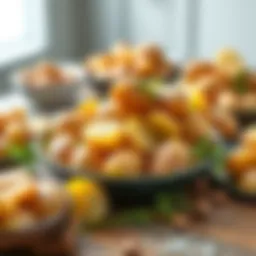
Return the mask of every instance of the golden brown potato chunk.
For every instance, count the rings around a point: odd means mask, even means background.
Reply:
[[[19,144],[18,145],[22,144],[23,145],[28,141],[30,137],[30,133],[29,129],[25,124],[16,122],[11,122],[13,123],[10,123],[6,126],[4,135],[6,140],[7,140],[10,145],[15,144],[15,145]]]
[[[128,44],[123,43],[119,43],[115,45],[112,51],[112,53],[114,57],[118,63],[124,66],[128,66],[132,65],[132,63],[134,55],[133,50]]]
[[[149,44],[147,45],[143,45],[138,47],[135,51],[138,58],[146,61],[150,63],[155,63],[155,65],[161,65],[164,61],[164,56],[163,52],[157,45],[153,44]]]
[[[223,110],[221,111],[215,111],[212,116],[212,123],[213,125],[216,129],[224,138],[229,139],[235,138],[238,134],[238,124],[236,120],[232,114]]]
[[[57,119],[54,125],[55,126],[54,129],[59,133],[64,133],[68,134],[73,137],[77,137],[80,133],[83,125],[85,121],[83,117],[82,113],[78,113],[75,111],[74,113],[70,113],[61,117]]]
[[[104,120],[102,121],[96,121],[92,123],[91,123],[85,128],[84,135],[84,142],[90,147],[97,149],[108,150],[112,150],[117,148],[122,145],[122,144],[124,140],[124,132],[123,127],[121,122],[109,120]]]
[[[162,102],[163,106],[170,115],[173,115],[179,119],[182,119],[186,117],[191,113],[188,99],[186,95],[183,91],[177,90],[176,89],[174,90],[168,91],[161,99],[161,104]]]
[[[76,168],[77,168],[81,169],[90,167],[91,163],[91,158],[89,148],[82,145],[80,145],[73,150],[72,155],[71,164]]]
[[[256,150],[256,127],[254,126],[251,127],[245,132],[244,133],[242,136],[242,146],[253,151]]]
[[[194,82],[206,76],[208,76],[213,74],[217,71],[216,70],[213,64],[209,62],[203,61],[194,61],[196,62],[191,62],[186,68],[184,78],[185,76],[185,81],[189,83],[189,84]]]
[[[254,92],[255,93],[251,92],[249,92],[245,94],[241,97],[240,102],[241,109],[242,113],[244,111],[245,113],[249,111],[250,112],[254,112],[256,108],[256,93]]]
[[[147,112],[151,107],[151,100],[145,95],[138,90],[137,86],[132,83],[128,82],[120,82],[122,83],[117,83],[112,89],[111,93],[111,97],[118,105],[125,113],[132,114],[143,114]]]
[[[70,163],[72,152],[74,145],[74,141],[70,135],[63,133],[54,137],[51,141],[48,146],[48,153],[50,157],[60,162],[61,163],[66,164]]]
[[[119,106],[116,102],[112,100],[108,100],[108,101],[103,102],[100,104],[95,117],[97,119],[118,119],[122,117],[123,115],[123,114]]]
[[[168,138],[172,137],[174,138],[178,137],[180,133],[180,129],[177,121],[172,117],[163,111],[160,111],[156,110],[150,112],[147,119],[149,123],[149,125],[155,133],[156,134],[160,137],[164,138]]]
[[[154,147],[154,139],[143,122],[144,121],[137,118],[130,118],[125,121],[124,126],[124,131],[127,144],[137,152],[145,153],[148,152],[152,151]]]
[[[218,98],[217,105],[218,106],[225,111],[231,111],[233,112],[239,109],[240,103],[241,100],[239,95],[230,90],[224,90],[226,91],[222,91]]]
[[[200,78],[196,84],[197,87],[202,93],[205,97],[208,103],[212,105],[216,103],[220,94],[226,86],[225,83],[221,77],[214,75],[208,75],[201,78]]]
[[[174,172],[174,171],[181,170],[187,167],[188,167],[191,162],[192,158],[189,146],[185,143],[180,141],[171,141],[165,143],[157,150],[153,159],[152,170],[153,174],[158,175],[163,175]]]
[[[231,173],[233,175],[237,177],[241,176],[244,172],[250,168],[255,164],[256,164],[256,158],[255,153],[249,150],[239,148],[231,153],[228,158],[227,163],[228,169]]]
[[[117,177],[115,178],[122,177],[136,177],[141,174],[142,163],[141,160],[140,156],[134,152],[130,150],[122,150],[112,154],[106,161],[103,166],[103,173],[111,177]]]
[[[184,120],[183,121],[181,125],[182,125],[183,134],[184,138],[193,143],[203,138],[213,138],[214,134],[213,128],[212,127],[209,121],[201,115],[197,113],[192,113],[189,117]]]
[[[99,171],[101,167],[106,155],[107,155],[106,151],[102,151],[101,149],[95,148],[91,148],[85,145],[78,145],[73,151],[72,153],[71,164],[74,168],[74,171]]]

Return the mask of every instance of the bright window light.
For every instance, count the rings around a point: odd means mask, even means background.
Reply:
[[[42,51],[46,44],[47,43],[45,29],[45,0],[0,0],[0,65],[6,64]]]
[[[16,40],[21,37],[24,36],[25,32],[25,18],[24,1],[22,0],[1,0],[0,3],[0,41],[2,42],[6,42],[14,40]]]

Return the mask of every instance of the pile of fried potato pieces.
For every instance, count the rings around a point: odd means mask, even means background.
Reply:
[[[115,80],[121,77],[143,78],[154,77],[165,78],[169,76],[173,72],[174,66],[168,59],[163,52],[160,47],[154,44],[139,45],[135,47],[133,47],[127,44],[119,43],[112,48],[109,52],[103,54],[99,54],[90,58],[85,60],[85,69],[94,77]]]
[[[256,126],[254,125],[243,132],[241,138],[240,145],[231,152],[228,157],[227,162],[227,168],[229,172],[234,179],[242,190],[246,192],[256,194],[256,156],[255,152],[256,146]]]
[[[54,122],[47,137],[46,150],[48,156],[56,162],[64,165],[71,166],[77,170],[91,170],[112,177],[137,177],[143,175],[164,175],[172,173],[177,170],[182,170],[192,166],[196,161],[193,151],[194,146],[203,139],[212,141],[215,136],[210,122],[201,113],[194,110],[185,94],[178,89],[170,90],[158,85],[151,81],[141,83],[129,80],[123,80],[114,85],[107,100],[101,101],[95,99],[87,100],[74,110]]]
[[[222,111],[241,112],[256,111],[256,74],[248,68],[244,60],[235,50],[229,49],[224,49],[219,51],[213,61],[195,61],[189,64],[185,69],[182,80],[180,83],[187,91],[191,93],[192,97],[197,97],[199,93],[204,99],[208,108],[220,109]]]
[[[25,69],[21,71],[21,81],[24,86],[28,86],[34,88],[47,88],[53,86],[57,86],[66,85],[73,82],[76,79],[71,74],[66,71],[61,67],[57,64],[49,61],[43,61],[37,63],[33,66]]]

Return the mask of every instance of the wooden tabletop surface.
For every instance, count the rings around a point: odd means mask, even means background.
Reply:
[[[221,256],[250,256],[256,254],[256,208],[252,206],[234,202],[230,202],[224,206],[214,209],[209,219],[205,222],[197,223],[184,233],[176,232],[169,227],[162,227],[134,228],[125,228],[98,230],[85,236],[81,244],[82,255],[98,256],[105,255],[125,255],[121,253],[127,242],[136,243],[145,250],[143,256],[173,255],[206,256],[212,256],[216,255]]]

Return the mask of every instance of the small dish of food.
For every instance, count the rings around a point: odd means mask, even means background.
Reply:
[[[150,86],[132,81],[124,80],[113,86],[109,97],[106,101],[89,100],[52,124],[44,135],[40,144],[40,152],[49,168],[59,176],[66,177],[81,175],[90,176],[112,187],[127,188],[135,187],[140,190],[167,185],[178,180],[185,180],[190,177],[206,171],[209,163],[209,152],[214,146],[215,134],[209,122],[199,113],[192,110],[186,97],[181,91],[165,90],[161,87],[156,90],[149,90]]]
[[[240,136],[239,141],[228,145],[223,143],[215,155],[214,162],[214,170],[212,173],[213,183],[217,186],[219,186],[226,190],[233,196],[238,199],[241,199],[247,201],[254,201],[255,203],[256,197],[256,173],[255,169],[256,163],[256,158],[253,150],[254,150],[256,134],[256,126],[254,125],[248,128],[242,132]]]
[[[77,102],[79,93],[83,82],[83,73],[78,66],[71,64],[62,64],[50,62],[39,62],[33,66],[29,67],[18,72],[14,77],[14,81],[22,90],[28,98],[30,100],[38,107],[41,109],[51,109],[71,105]]]
[[[71,222],[71,204],[67,195],[59,185],[49,181],[38,181],[29,174],[27,170],[19,169],[14,169],[16,170],[5,172],[0,175],[0,251],[7,253],[11,251],[24,251],[32,253],[42,252],[40,255],[46,255],[47,250],[52,246],[51,239],[53,239],[57,245],[62,234],[66,232]]]
[[[19,164],[24,164],[32,159],[33,154],[32,151],[32,146],[31,142],[32,142],[33,133],[30,127],[27,115],[25,111],[19,107],[15,109],[3,112],[0,112],[0,163],[1,167]]]
[[[108,91],[112,84],[121,78],[148,79],[160,79],[167,82],[171,81],[179,74],[178,69],[168,58],[161,49],[161,48],[154,44],[140,45],[133,47],[126,44],[117,44],[107,53],[95,55],[85,60],[85,67],[87,78],[93,89],[97,91],[99,94],[104,95]]]
[[[237,194],[244,195],[244,197],[253,198],[256,200],[256,157],[255,153],[256,145],[256,125],[253,125],[243,132],[241,136],[240,142],[237,147],[231,150],[227,157],[227,170],[230,177],[233,185],[233,189]]]
[[[245,63],[242,57],[235,51],[231,49],[223,49],[218,53],[213,61],[196,61],[189,64],[185,70],[181,84],[189,93],[194,93],[194,91],[199,91],[203,96],[209,107],[209,108],[232,113],[240,124],[244,126],[255,121],[256,115],[256,74]]]

